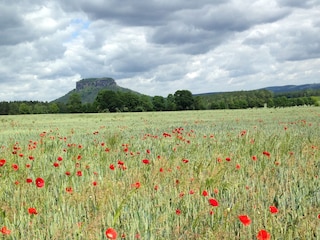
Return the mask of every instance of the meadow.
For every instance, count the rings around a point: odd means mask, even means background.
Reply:
[[[293,107],[291,108],[170,112],[38,115],[0,116],[0,238],[11,239],[113,239],[117,233],[117,239],[284,239],[320,239],[320,152],[320,107]]]

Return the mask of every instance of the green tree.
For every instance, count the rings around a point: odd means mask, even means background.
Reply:
[[[152,101],[153,107],[155,111],[164,111],[166,108],[166,102],[164,97],[160,96],[154,96],[152,99]]]
[[[104,112],[106,111],[115,112],[122,108],[123,104],[123,103],[119,94],[119,92],[117,92],[110,90],[103,90],[99,92],[97,96],[94,104],[99,112]]]
[[[20,104],[19,107],[19,114],[30,114],[31,112],[31,106],[28,105],[24,102]]]
[[[9,107],[9,115],[14,115],[19,114],[19,107],[20,103],[15,101],[16,102],[10,102]]]
[[[122,92],[121,94],[121,98],[124,104],[124,108],[128,110],[127,111],[131,112],[136,111],[141,111],[141,107],[141,103],[139,95],[136,94],[131,92]],[[138,108],[139,106],[140,108]]]
[[[72,93],[69,98],[67,104],[68,109],[70,113],[80,113],[82,111],[82,107],[81,96],[77,93]]]
[[[58,104],[54,103],[50,103],[48,109],[49,107],[49,113],[59,113],[60,111]]]
[[[194,99],[191,92],[188,90],[179,90],[175,92],[174,97],[175,102],[178,110],[189,110],[194,108]]]
[[[197,110],[203,110],[207,109],[207,108],[203,99],[204,98],[202,98],[199,96],[198,96],[194,98],[194,109]]]
[[[33,110],[32,112],[36,114],[44,114],[48,112],[47,110],[47,106],[43,103],[37,102],[39,103],[37,103],[33,106]]]
[[[0,115],[8,115],[9,113],[9,109],[10,107],[8,102],[0,102]]]
[[[175,99],[173,94],[168,94],[166,102],[166,110],[171,111],[172,111],[176,110],[176,106]]]
[[[151,111],[153,110],[153,106],[152,99],[150,96],[145,95],[141,95],[140,98],[141,108],[142,106],[143,111]]]

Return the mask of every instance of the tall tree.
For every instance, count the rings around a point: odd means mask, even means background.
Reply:
[[[174,97],[175,102],[178,110],[189,110],[194,108],[194,99],[191,92],[188,90],[179,90],[175,92]]]
[[[60,111],[58,104],[54,103],[50,103],[49,106],[49,113],[59,113]]]
[[[9,102],[3,101],[4,102],[0,102],[0,115],[7,115],[9,114],[9,110],[10,106],[9,107]]]
[[[141,95],[140,98],[140,103],[143,111],[151,111],[153,110],[153,106],[152,99],[150,96],[145,95]]]
[[[166,110],[171,111],[172,111],[176,110],[176,106],[175,99],[173,94],[168,94],[166,104]]]
[[[19,114],[30,114],[31,112],[31,106],[30,106],[24,102],[22,102],[19,106]]]
[[[152,101],[153,107],[155,111],[164,111],[166,109],[166,105],[165,98],[161,96],[154,96],[152,99]]]
[[[120,97],[119,92],[117,92],[110,90],[103,90],[99,92],[96,98],[94,105],[96,105],[98,109],[98,111],[102,112],[105,111],[115,112],[120,110],[122,108],[123,104],[123,103]]]
[[[80,113],[82,110],[82,104],[80,95],[77,93],[72,93],[69,98],[68,101],[67,105],[69,112],[74,113]]]

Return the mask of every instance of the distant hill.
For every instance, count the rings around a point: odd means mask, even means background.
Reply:
[[[115,80],[111,78],[86,78],[76,82],[76,88],[72,90],[63,96],[51,102],[61,102],[66,104],[67,103],[70,96],[74,93],[76,93],[80,95],[82,103],[93,103],[96,97],[101,90],[110,90],[114,91],[131,92],[138,93],[132,90],[118,86]]]
[[[295,92],[299,91],[312,90],[316,90],[320,89],[320,83],[315,83],[313,84],[294,85],[276,86],[272,86],[254,90],[250,90],[252,91],[261,90],[266,90],[271,91],[271,92],[276,94],[285,93]],[[220,94],[218,95],[225,94],[236,92],[242,92],[240,91],[233,91],[229,92],[210,92],[206,93],[194,94],[194,96],[202,96],[213,95]]]
[[[104,78],[88,78],[80,80],[76,84],[76,88],[69,92],[63,96],[51,102],[56,102],[67,103],[69,98],[73,93],[77,93],[80,95],[82,103],[93,103],[96,97],[101,90],[107,90],[127,92],[132,92],[138,94],[142,94],[129,89],[118,86],[115,80],[111,78],[106,77]],[[312,84],[294,85],[276,86],[272,86],[255,90],[247,91],[218,92],[211,92],[207,93],[195,94],[193,96],[209,97],[213,95],[231,94],[237,92],[248,92],[260,90],[267,90],[273,92],[274,94],[278,94],[294,92],[310,90],[316,90],[320,89],[320,83],[316,83]]]
[[[308,90],[313,90],[320,89],[320,83],[313,83],[315,84],[310,84],[296,85],[292,85],[278,86],[274,86],[263,88],[264,89],[268,90],[274,93],[286,93],[299,91]]]

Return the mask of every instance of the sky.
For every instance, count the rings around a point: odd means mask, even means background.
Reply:
[[[75,89],[76,82],[84,78],[109,77],[115,79],[118,85],[151,96],[166,96],[180,90],[189,90],[194,94],[212,92],[250,90],[271,86],[296,85],[311,83],[320,83],[320,0],[314,0],[126,0],[16,0],[0,0],[0,101],[52,101]]]

